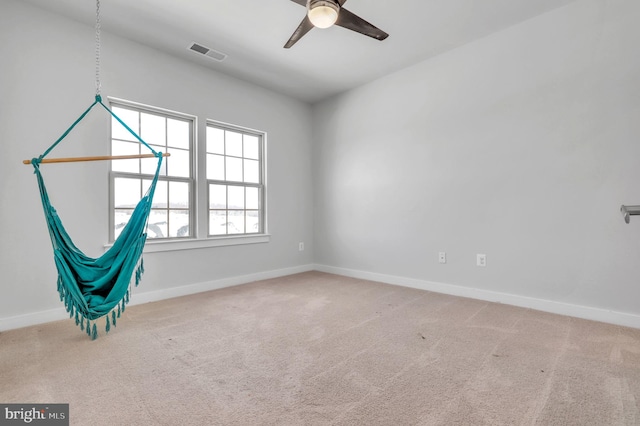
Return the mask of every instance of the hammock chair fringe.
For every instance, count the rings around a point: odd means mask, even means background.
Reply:
[[[96,340],[99,335],[98,329],[96,323],[101,318],[105,318],[105,332],[108,334],[112,327],[116,327],[117,322],[116,318],[120,318],[121,314],[130,300],[131,283],[124,297],[117,305],[117,310],[115,307],[105,314],[99,317],[89,319],[89,314],[83,308],[83,306],[79,306],[75,302],[70,292],[66,290],[61,276],[58,276],[58,290],[61,301],[64,301],[65,309],[69,314],[69,318],[74,318],[75,325],[80,327],[81,331],[85,331],[92,340]],[[144,272],[142,257],[135,273],[135,286],[137,286]]]

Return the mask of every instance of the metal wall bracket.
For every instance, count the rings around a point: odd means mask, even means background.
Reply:
[[[620,210],[623,215],[624,219],[627,224],[630,223],[630,216],[633,215],[640,215],[640,205],[630,206],[628,206],[622,205]]]

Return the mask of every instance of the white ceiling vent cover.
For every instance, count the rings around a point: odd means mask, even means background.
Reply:
[[[227,58],[227,55],[223,53],[209,48],[193,42],[188,48],[190,50],[195,52],[206,56],[220,62]]]

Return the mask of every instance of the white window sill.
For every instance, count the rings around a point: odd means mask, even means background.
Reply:
[[[200,249],[204,248],[239,245],[266,243],[270,241],[270,234],[261,234],[259,235],[225,236],[226,237],[212,237],[204,239],[187,239],[165,240],[157,241],[153,239],[147,239],[144,249],[144,253],[164,252],[171,251]],[[104,246],[106,250],[112,246],[111,243]]]

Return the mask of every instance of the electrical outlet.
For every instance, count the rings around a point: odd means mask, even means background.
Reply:
[[[477,254],[477,266],[482,267],[486,267],[486,254]]]
[[[304,242],[300,242],[299,245],[299,251],[304,251]]]
[[[439,252],[439,263],[442,264],[446,264],[446,252]]]

